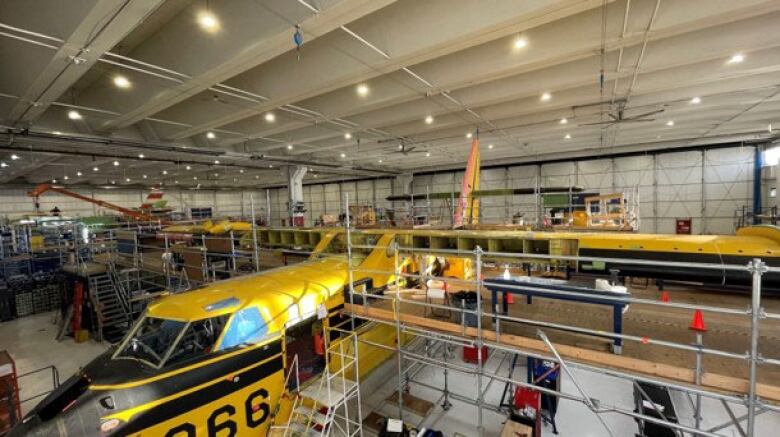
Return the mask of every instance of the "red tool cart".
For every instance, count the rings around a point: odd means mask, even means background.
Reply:
[[[7,433],[21,418],[21,410],[15,363],[8,352],[4,350],[0,352],[0,435]]]

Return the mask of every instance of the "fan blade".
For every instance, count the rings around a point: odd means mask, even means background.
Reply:
[[[658,109],[660,110],[656,110],[641,114],[625,118],[622,120],[631,120],[640,119],[649,116],[657,114],[665,111],[665,109]]]

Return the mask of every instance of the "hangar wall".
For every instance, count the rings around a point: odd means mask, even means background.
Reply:
[[[489,168],[482,170],[481,189],[534,187],[537,176],[544,187],[576,185],[590,191],[605,193],[635,190],[639,194],[641,232],[673,233],[675,217],[692,217],[694,234],[733,233],[735,210],[752,204],[753,146],[746,146],[611,158]],[[403,185],[393,178],[304,185],[303,190],[307,208],[305,224],[310,225],[322,214],[337,214],[342,213],[344,196],[348,194],[351,203],[370,203],[382,208],[392,208],[401,213],[409,210],[411,202],[388,202],[386,196],[404,193]],[[272,225],[279,225],[286,216],[287,190],[283,188],[233,191],[195,190],[164,190],[170,206],[178,210],[211,206],[217,216],[250,216],[250,198],[254,199],[256,215],[266,216],[266,204],[270,203]],[[531,219],[535,216],[536,202],[533,195],[487,197],[483,199],[481,214],[483,223],[508,223],[516,213]],[[413,194],[459,191],[463,172],[441,172],[433,174],[414,175],[412,180]],[[46,193],[41,198],[41,211],[48,211],[56,205],[68,216],[90,216],[104,213],[99,207],[54,193]],[[24,188],[0,189],[0,215],[12,218],[32,212],[32,203]],[[77,189],[73,191],[128,207],[138,207],[145,198],[147,191],[134,189],[92,190]],[[448,200],[432,200],[430,204],[422,197],[414,202],[415,214],[439,216],[446,225],[452,221]]]

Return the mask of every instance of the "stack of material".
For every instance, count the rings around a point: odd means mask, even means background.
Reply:
[[[15,301],[15,297],[13,291],[9,289],[5,281],[0,281],[0,321],[6,321],[11,320],[16,317]]]

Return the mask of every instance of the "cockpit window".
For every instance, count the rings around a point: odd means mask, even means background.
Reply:
[[[223,350],[246,344],[253,344],[258,342],[264,338],[267,332],[267,326],[260,313],[257,307],[248,307],[235,313],[229,327],[224,336],[219,350]]]
[[[214,347],[222,332],[230,315],[229,314],[206,319],[194,321],[190,323],[180,341],[177,343],[169,357],[165,362],[166,366],[172,365],[208,354],[214,351]]]
[[[118,358],[128,358],[142,360],[154,366],[160,366],[165,358],[167,352],[174,343],[187,323],[180,321],[150,317],[146,317],[140,323],[140,325],[134,332],[123,348],[116,356]]]

